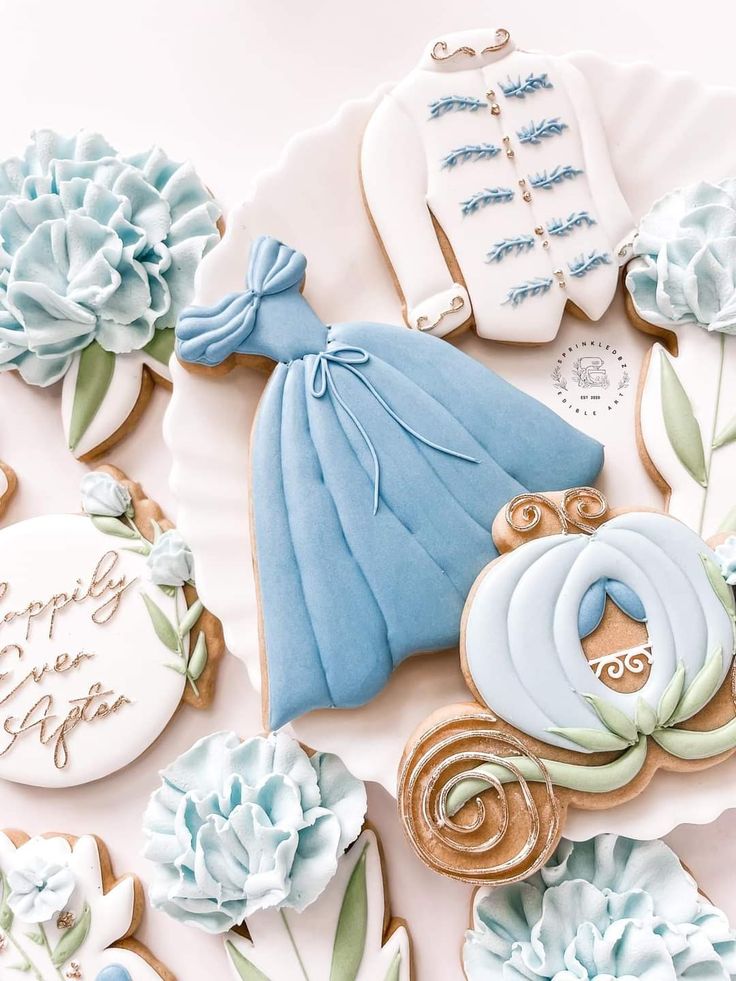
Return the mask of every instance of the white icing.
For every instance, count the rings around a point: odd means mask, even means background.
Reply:
[[[661,358],[669,356],[658,342],[653,348],[641,392],[639,420],[643,445],[655,469],[671,490],[668,511],[708,538],[716,533],[735,506],[734,479],[736,472],[736,440],[720,448],[712,455],[707,492],[691,476],[679,460],[671,444],[665,425],[661,397]],[[712,433],[720,431],[736,414],[736,338],[715,333],[691,324],[675,329],[678,340],[678,356],[669,360],[688,396],[701,431],[707,460]],[[720,387],[720,406],[715,424],[717,381],[722,342],[724,356],[723,375]]]
[[[292,911],[266,910],[248,918],[248,928],[253,944],[233,932],[226,937],[258,970],[274,981],[304,981],[305,976],[316,979],[329,978],[336,930],[346,889],[355,866],[366,848],[366,891],[367,899],[366,940],[363,956],[355,981],[373,981],[390,977],[389,971],[398,953],[400,957],[400,968],[395,981],[410,981],[412,975],[409,937],[405,927],[400,925],[383,944],[386,902],[384,879],[378,841],[373,831],[365,830],[339,862],[336,874],[318,900],[298,915]],[[241,976],[230,963],[230,974],[235,981],[240,981]],[[295,946],[304,965],[299,966]],[[288,932],[284,922],[284,914],[288,923]]]
[[[622,515],[603,524],[594,535],[555,535],[526,543],[486,568],[468,604],[463,642],[466,665],[478,692],[489,708],[520,730],[547,743],[569,748],[568,741],[547,731],[550,727],[601,728],[600,720],[581,695],[590,694],[603,698],[633,719],[639,697],[655,708],[679,663],[684,664],[689,685],[709,656],[721,648],[723,681],[735,654],[733,625],[704,572],[700,555],[712,553],[697,535],[680,522],[663,514],[641,512]],[[638,595],[645,608],[653,661],[647,683],[635,693],[615,692],[598,679],[583,654],[578,629],[579,604],[588,587],[602,577],[621,580]]]
[[[447,237],[470,294],[476,330],[483,337],[513,342],[540,343],[556,337],[565,303],[570,299],[594,321],[602,316],[615,294],[620,260],[615,248],[633,229],[632,218],[614,177],[601,124],[585,78],[569,61],[506,47],[500,52],[474,58],[462,55],[438,64],[429,55],[433,42],[420,65],[380,102],[366,129],[362,150],[362,176],[367,204],[404,296],[411,327],[414,312],[427,304],[436,309],[436,298],[454,285],[432,223],[432,215]],[[550,190],[531,190],[532,202],[524,202],[518,180],[560,164],[582,169],[585,173]],[[487,142],[503,147],[503,136],[510,136],[513,160],[502,151],[491,159],[461,163],[443,170],[440,162],[451,149]],[[503,303],[510,288],[537,277],[554,278],[554,269],[564,270],[565,289],[554,282],[545,295],[530,297],[515,307]],[[519,143],[516,132],[532,120],[559,117],[568,127],[561,133],[534,145]],[[583,209],[597,222],[563,237],[535,235],[534,228]],[[473,214],[464,215],[459,204],[486,186],[513,188],[514,201],[486,206]],[[523,99],[504,97],[499,82],[546,72],[554,88],[537,90]],[[534,236],[534,249],[489,265],[485,256],[496,242],[524,234]],[[449,95],[481,99],[485,105],[476,111],[452,111],[430,119],[429,104]],[[567,263],[592,249],[609,254],[612,261],[579,278],[570,277]],[[485,30],[445,37],[449,52],[466,44],[480,51],[494,36]],[[492,88],[502,112],[497,117],[490,114],[486,92]],[[436,333],[447,333],[445,320]],[[543,250],[541,238],[550,244]]]
[[[134,981],[160,981],[161,975],[138,954],[128,950],[111,946],[128,935],[133,925],[135,896],[134,879],[130,877],[123,878],[105,894],[104,890],[99,853],[96,841],[91,835],[79,838],[71,851],[69,866],[76,880],[76,888],[65,908],[78,916],[86,902],[89,906],[91,914],[89,932],[83,944],[71,958],[79,964],[81,976],[85,981],[92,981],[103,968],[112,964],[119,964],[128,969]],[[41,981],[59,981],[59,973],[41,947],[29,940],[26,934],[33,931],[31,925],[25,924],[25,930],[17,924],[11,926],[13,939],[41,973]],[[20,959],[16,949],[8,943],[0,955],[0,977],[37,977],[32,973],[17,972],[10,970],[12,964],[18,963]],[[0,833],[0,870],[6,872],[12,863],[16,847],[6,834]],[[55,917],[44,925],[52,950],[60,935]]]
[[[7,493],[9,489],[9,484],[8,479],[4,470],[0,466],[0,503]]]
[[[461,326],[468,320],[470,309],[470,300],[466,289],[458,284],[453,284],[450,288],[428,298],[417,306],[407,312],[407,322],[413,328],[442,337]]]
[[[39,728],[22,733],[15,739],[0,727],[0,777],[34,786],[59,787],[85,783],[112,773],[131,762],[153,743],[173,715],[183,695],[184,676],[166,666],[178,659],[156,636],[141,594],[146,592],[173,623],[184,602],[180,589],[173,598],[146,580],[145,557],[125,549],[132,542],[100,532],[88,517],[79,515],[52,515],[27,520],[0,530],[0,553],[4,558],[0,579],[10,584],[0,600],[0,673],[0,720],[6,726],[8,717],[15,718],[14,729],[40,698],[53,695],[53,707],[44,702],[31,718],[40,719],[45,712],[56,717],[45,730],[51,734],[72,710],[71,700],[85,697],[95,682],[111,695],[93,700],[92,707],[114,703],[119,695],[129,699],[114,714],[78,725],[65,735],[69,758],[62,768],[54,762],[56,738],[42,746]],[[48,613],[31,620],[30,635],[26,641],[26,618],[3,622],[6,613],[24,610],[31,601],[44,602],[60,592],[72,593],[79,577],[86,588],[100,559],[112,550],[119,558],[108,578],[116,580],[124,576],[130,584],[121,595],[118,608],[107,624],[96,624],[90,617],[110,596],[112,592],[58,609],[50,639]],[[30,679],[10,698],[10,693],[34,668],[38,670],[65,652],[74,659],[80,652],[95,655],[62,672],[48,671],[38,683]],[[15,645],[24,651],[19,659]]]
[[[171,376],[168,367],[150,356],[143,349],[116,358],[115,369],[107,392],[92,421],[74,450],[75,457],[80,458],[92,453],[105,442],[125,423],[135,407],[141,392],[144,368],[148,368],[154,376],[169,381]],[[73,361],[62,382],[61,408],[63,429],[67,445],[72,414],[76,384],[80,361],[78,355]]]

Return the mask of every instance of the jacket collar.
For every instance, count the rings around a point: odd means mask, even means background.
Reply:
[[[495,31],[491,29],[479,29],[448,34],[431,41],[423,53],[420,63],[421,69],[442,72],[477,70],[506,57],[516,48],[507,29],[501,28]]]

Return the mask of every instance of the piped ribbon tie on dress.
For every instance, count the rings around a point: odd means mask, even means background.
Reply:
[[[396,413],[366,376],[360,370],[358,366],[366,364],[370,359],[369,353],[358,346],[336,345],[315,355],[310,374],[309,391],[312,396],[318,399],[322,398],[328,391],[349,417],[365,443],[372,459],[374,475],[373,514],[377,514],[380,492],[380,466],[377,452],[371,439],[365,428],[340,394],[332,374],[332,367],[341,367],[348,371],[361,382],[384,410],[403,430],[423,444],[432,449],[450,456],[473,463],[478,463],[477,459],[469,455],[438,444],[418,432]]]

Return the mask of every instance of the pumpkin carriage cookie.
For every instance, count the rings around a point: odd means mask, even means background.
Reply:
[[[500,504],[523,489],[569,485],[571,475],[597,475],[602,463],[601,446],[470,358],[436,338],[382,324],[356,323],[323,324],[300,292],[306,269],[305,257],[272,238],[259,237],[252,246],[245,291],[228,294],[212,307],[184,310],[177,327],[177,355],[184,366],[221,372],[239,364],[273,367],[259,406],[251,443],[251,536],[258,591],[267,725],[273,729],[314,708],[360,706],[382,690],[395,666],[413,653],[444,650],[457,644],[463,602],[477,573],[496,553],[487,530]]]
[[[0,979],[25,977],[40,981],[173,981],[175,977],[133,936],[141,919],[143,903],[141,885],[133,875],[115,878],[107,850],[98,838],[88,835],[79,838],[56,834],[32,837],[17,831],[4,831],[0,838]]]
[[[470,593],[463,616],[461,651],[464,672],[477,703],[450,706],[430,717],[409,742],[400,769],[399,803],[404,824],[415,849],[429,866],[458,879],[494,883],[523,879],[544,864],[562,834],[567,807],[605,808],[642,792],[656,769],[693,770],[716,764],[736,750],[736,715],[732,687],[736,609],[732,588],[724,578],[727,557],[712,550],[700,537],[675,518],[653,511],[611,512],[600,493],[588,487],[553,496],[525,495],[512,501],[497,517],[492,532],[502,555],[483,570]]]
[[[219,622],[204,609],[193,584],[193,559],[185,542],[141,488],[112,467],[103,467],[84,476],[81,486],[83,514],[44,514],[0,529],[0,551],[3,561],[0,589],[0,778],[36,786],[65,787],[90,782],[120,769],[141,755],[162,732],[183,700],[196,707],[207,707],[213,694],[217,662],[224,648]]]
[[[518,49],[507,30],[481,29],[452,34],[429,43],[417,67],[384,96],[366,127],[361,154],[361,174],[366,205],[402,298],[406,322],[412,329],[448,337],[472,325],[480,337],[512,343],[541,344],[556,337],[565,308],[595,321],[603,315],[614,297],[634,222],[614,174],[593,94],[583,74],[568,59]]]

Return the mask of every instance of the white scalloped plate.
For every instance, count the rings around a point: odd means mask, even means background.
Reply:
[[[200,266],[196,302],[204,305],[243,287],[250,238],[268,232],[304,252],[309,260],[305,293],[324,321],[367,320],[402,323],[398,298],[362,205],[358,163],[361,134],[380,93],[365,100],[348,103],[329,124],[294,138],[276,167],[257,179],[249,199],[229,217],[226,237]],[[172,488],[179,501],[178,525],[196,553],[198,588],[206,606],[222,619],[229,649],[246,664],[252,684],[260,688],[257,614],[249,544],[247,470],[250,425],[265,380],[258,373],[241,369],[221,378],[189,373],[172,361],[174,393],[166,419],[166,437],[173,455]],[[590,53],[569,56],[588,78],[596,96],[622,188],[636,219],[669,188],[701,178],[717,179],[736,172],[736,136],[722,126],[723,119],[736,119],[736,90],[708,89],[686,74],[665,73],[647,64],[615,64]],[[634,381],[650,341],[628,326],[620,295],[606,316],[594,326],[567,317],[556,341],[539,349],[502,347],[468,336],[459,341],[462,348],[605,443],[607,460],[601,486],[612,503],[661,506],[661,497],[639,461],[635,443],[634,383],[614,410],[595,417],[579,415],[561,403],[549,378],[557,356],[567,347],[583,340],[603,340],[623,353]],[[407,737],[425,717],[440,706],[469,698],[456,655],[428,655],[405,662],[379,697],[362,709],[315,712],[293,726],[305,743],[339,753],[354,772],[395,792],[396,769]],[[736,756],[731,761],[698,774],[659,773],[646,791],[633,801],[603,811],[570,811],[565,834],[580,839],[607,830],[645,838],[663,836],[679,823],[707,823],[736,803]],[[259,718],[243,718],[243,734],[260,728]]]

